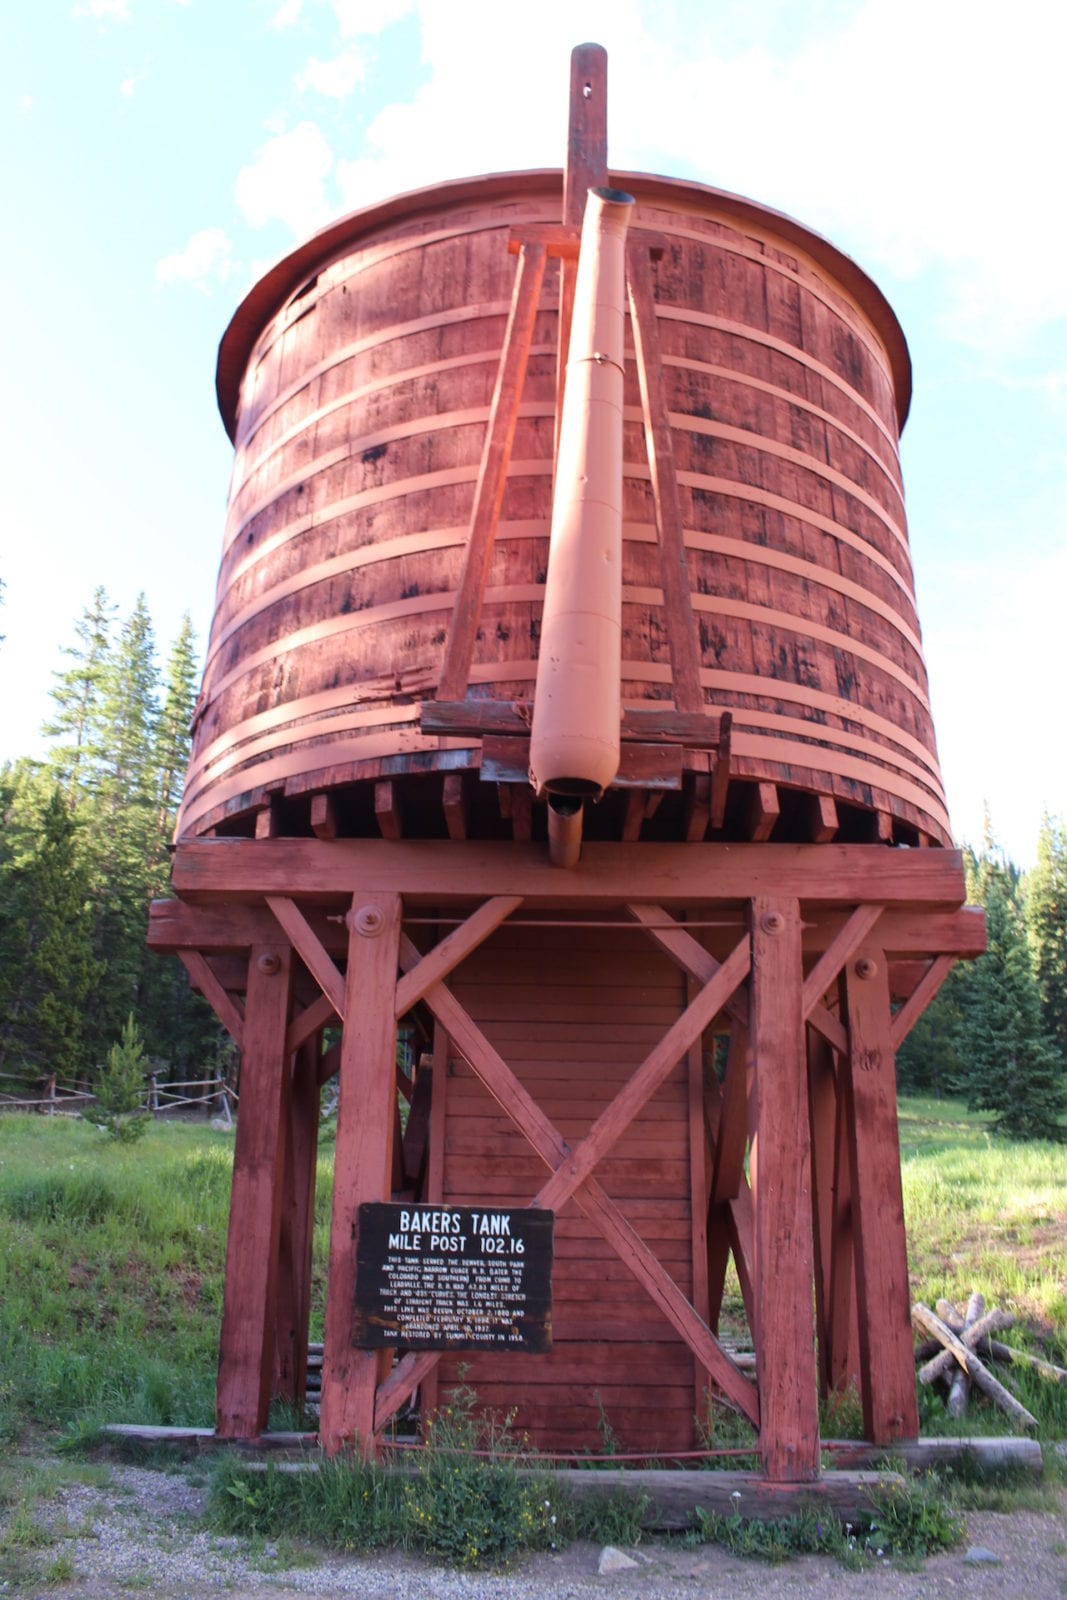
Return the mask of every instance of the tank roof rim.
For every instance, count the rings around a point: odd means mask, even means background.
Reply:
[[[463,177],[396,194],[345,214],[324,226],[278,260],[243,296],[221,338],[216,367],[216,396],[228,437],[234,442],[240,384],[255,342],[267,321],[316,268],[325,265],[345,243],[365,230],[473,194],[530,193],[563,182],[562,168],[536,168]],[[762,202],[695,180],[612,168],[608,177],[612,185],[626,189],[640,199],[660,192],[711,201],[737,218],[767,224],[833,272],[840,285],[851,293],[885,343],[893,376],[899,429],[906,423],[912,394],[912,367],[905,335],[891,304],[871,276],[852,257],[804,223]]]

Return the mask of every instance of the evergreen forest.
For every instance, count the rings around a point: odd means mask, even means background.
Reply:
[[[78,622],[54,679],[46,758],[17,760],[0,769],[0,1089],[10,1093],[54,1075],[63,1083],[91,1084],[132,1016],[151,1066],[164,1078],[213,1077],[219,1070],[224,1038],[208,1006],[192,993],[180,962],[151,955],[145,945],[149,902],[168,892],[170,842],[184,778],[198,677],[197,641],[186,616],[161,668],[152,621],[142,595],[124,621],[100,588]]]
[[[168,893],[168,854],[187,761],[197,686],[197,643],[186,617],[161,666],[150,616],[142,596],[124,621],[100,588],[78,621],[53,685],[47,756],[8,763],[0,773],[0,1090],[13,1093],[11,1079],[31,1086],[54,1074],[62,1082],[91,1085],[132,1016],[145,1055],[161,1081],[215,1077],[230,1055],[226,1039],[206,1004],[191,992],[181,964],[149,954],[145,942],[149,902]],[[1057,1138],[1067,1134],[1067,836],[1063,820],[1043,817],[1036,865],[1022,874],[995,844],[988,828],[980,850],[965,850],[970,900],[986,909],[989,949],[981,959],[958,965],[908,1038],[897,1060],[901,1091],[960,1099],[989,1118],[993,1129],[1018,1139]]]

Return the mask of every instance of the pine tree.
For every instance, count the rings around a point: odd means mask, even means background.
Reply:
[[[6,849],[0,868],[0,1042],[7,1065],[34,1074],[53,1073],[72,1079],[89,1065],[84,1025],[85,1003],[102,970],[92,948],[93,926],[89,901],[90,869],[71,803],[51,780],[24,766],[8,774],[3,794]]]
[[[958,1085],[972,1109],[991,1112],[995,1130],[1023,1139],[1062,1137],[1057,1121],[1067,1107],[1067,1086],[1055,1052],[1043,1031],[1040,999],[1016,895],[1018,872],[993,849],[987,849],[981,857],[969,857],[969,892],[983,902],[986,911],[988,952],[962,972],[958,995],[962,1023],[959,1048],[961,1075]]]
[[[101,756],[87,799],[93,811],[96,925],[96,947],[105,967],[104,979],[93,994],[90,1014],[91,1036],[99,1059],[109,1041],[120,1033],[125,1017],[139,1010],[141,985],[147,958],[145,939],[157,826],[157,804],[153,750],[158,714],[159,678],[152,625],[144,595],[140,595],[108,656],[94,723]]]
[[[956,968],[907,1036],[896,1057],[898,1091],[907,1094],[931,1094],[939,1100],[944,1093],[951,1093],[960,1076],[961,1068],[959,1053],[962,1027],[958,998],[960,971]]]
[[[191,727],[197,692],[196,638],[188,612],[183,617],[167,662],[165,692],[156,727],[153,748],[153,761],[155,769],[157,849],[156,864],[164,858],[166,847],[172,836],[191,749]]]
[[[53,748],[49,756],[49,767],[68,793],[77,793],[92,786],[95,771],[103,755],[99,740],[99,711],[110,649],[115,607],[108,601],[105,590],[100,586],[74,628],[78,643],[62,650],[73,664],[64,671],[54,673],[55,683],[50,693],[57,709],[53,718],[42,727],[46,737],[64,741]]]
[[[1059,1058],[1062,1067],[1067,1068],[1067,835],[1062,820],[1056,822],[1046,813],[1043,818],[1038,841],[1037,863],[1026,881],[1025,913],[1027,934],[1042,1007],[1044,1029]]]
[[[147,1130],[150,1118],[143,1109],[145,1078],[149,1066],[132,1013],[128,1018],[119,1040],[109,1050],[106,1063],[98,1077],[95,1090],[96,1100],[83,1113],[85,1119],[106,1130],[111,1138],[122,1143],[135,1143]]]

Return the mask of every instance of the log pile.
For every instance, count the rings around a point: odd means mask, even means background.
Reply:
[[[958,1419],[966,1410],[972,1385],[981,1390],[1021,1428],[1037,1429],[1037,1420],[989,1369],[988,1363],[1027,1365],[1056,1383],[1067,1383],[1067,1371],[993,1337],[1012,1328],[1015,1316],[1000,1309],[986,1310],[984,1297],[976,1292],[971,1294],[963,1314],[947,1300],[938,1300],[936,1313],[920,1302],[912,1306],[912,1324],[928,1337],[916,1347],[919,1380],[924,1386],[940,1381],[947,1387],[947,1408],[950,1415]]]

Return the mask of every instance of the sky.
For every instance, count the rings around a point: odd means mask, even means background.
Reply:
[[[232,453],[213,400],[216,345],[241,297],[272,262],[329,219],[392,193],[474,173],[563,164],[571,47],[593,39],[609,50],[609,153],[613,167],[699,180],[788,212],[854,257],[888,296],[909,339],[916,387],[902,448],[913,559],[941,760],[956,838],[979,844],[987,809],[995,838],[1021,866],[1032,863],[1042,812],[1067,813],[1067,742],[1061,702],[1067,607],[1067,211],[1062,202],[1062,48],[1067,27],[1048,0],[716,0],[540,0],[536,7],[478,0],[40,0],[1,7],[0,98],[3,326],[0,443],[5,509],[0,521],[0,760],[40,753],[53,673],[94,590],[102,585],[124,618],[143,590],[164,654],[188,610],[203,648],[210,623]]]

